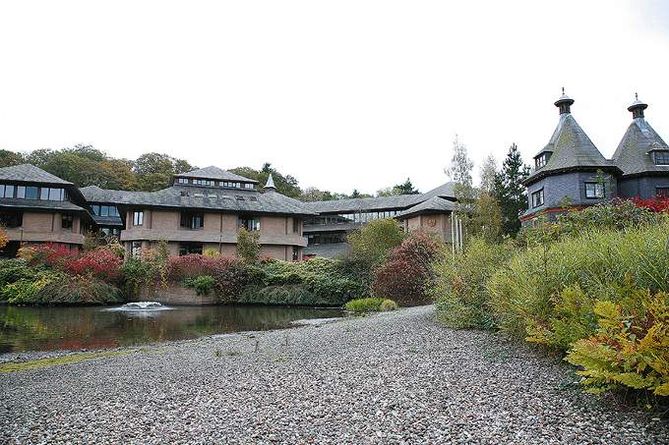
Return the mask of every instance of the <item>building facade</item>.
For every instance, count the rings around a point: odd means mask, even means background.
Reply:
[[[74,185],[29,164],[0,168],[0,226],[4,227],[9,237],[9,243],[0,253],[6,256],[14,256],[21,244],[44,243],[56,243],[72,248],[78,248],[83,245],[84,235],[93,222],[86,207],[85,199]]]
[[[316,256],[333,257],[346,254],[348,250],[346,238],[349,233],[376,219],[395,218],[407,232],[420,229],[433,233],[440,239],[455,246],[462,243],[462,226],[457,217],[454,184],[449,182],[425,193],[371,198],[363,198],[310,202],[305,204],[316,214],[305,219],[304,232],[309,244],[305,250],[305,256]]]
[[[523,183],[527,187],[528,209],[520,218],[524,225],[543,215],[550,219],[568,209],[581,208],[600,203],[616,198],[653,198],[657,196],[669,196],[669,147],[647,122],[643,113],[648,106],[637,99],[628,109],[633,115],[633,119],[611,160],[605,158],[576,121],[570,111],[574,101],[564,94],[554,104],[559,110],[559,122],[547,145],[534,156],[534,170]]]

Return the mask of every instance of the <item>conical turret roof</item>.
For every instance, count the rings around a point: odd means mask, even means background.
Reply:
[[[669,151],[669,147],[666,143],[645,119],[643,112],[648,106],[644,103],[639,101],[637,97],[634,103],[627,109],[633,113],[633,120],[626,131],[613,156],[614,163],[622,170],[624,176],[633,175],[637,175],[645,173],[669,173],[669,166],[665,165],[655,165],[652,153],[655,151]]]
[[[604,157],[574,118],[567,106],[565,111],[565,104],[571,105],[574,101],[564,95],[554,104],[560,109],[560,118],[557,126],[547,145],[535,155],[535,159],[545,154],[548,158],[546,164],[539,168],[535,169],[524,183],[529,184],[549,175],[574,170],[588,170],[597,169],[618,171],[614,164]]]

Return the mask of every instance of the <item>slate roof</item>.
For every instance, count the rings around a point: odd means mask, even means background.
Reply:
[[[207,187],[181,186],[176,185],[154,192],[131,192],[101,189],[97,187],[85,187],[82,192],[90,202],[103,202],[121,205],[173,208],[184,208],[225,211],[238,213],[243,212],[258,213],[307,215],[315,215],[315,213],[306,207],[302,202],[273,191],[263,193],[253,190],[230,190]]]
[[[549,160],[543,167],[534,170],[526,180],[524,184],[528,185],[552,173],[578,169],[592,169],[613,170],[619,173],[619,170],[612,161],[605,159],[574,118],[571,113],[565,113],[560,115],[558,124],[548,144],[536,154],[535,158],[546,152],[551,153]]]
[[[626,131],[613,156],[613,161],[622,171],[624,176],[631,175],[637,175],[645,173],[669,173],[669,166],[663,166],[655,164],[649,151],[654,150],[669,150],[669,146],[657,133],[644,118],[635,118]]]
[[[175,175],[175,177],[210,179],[228,181],[235,181],[253,183],[258,183],[258,181],[238,175],[214,166],[210,166],[204,168],[192,170],[188,172]]]
[[[451,212],[457,209],[457,204],[451,201],[445,199],[438,196],[435,196],[425,201],[399,213],[396,217],[401,219],[407,217],[422,214],[439,212],[437,213]]]
[[[73,185],[73,184],[47,172],[31,164],[22,164],[18,165],[0,168],[0,180],[33,183],[38,183],[66,185]]]
[[[53,211],[83,212],[87,212],[85,209],[69,201],[52,201],[44,200],[22,199],[3,199],[0,202],[0,207],[5,208],[27,208],[36,210]]]
[[[448,182],[434,189],[422,194],[404,195],[389,196],[385,197],[361,198],[354,198],[337,200],[306,202],[307,207],[318,213],[341,213],[365,211],[372,211],[390,209],[406,209],[436,196],[449,198],[455,200],[454,191],[454,182]]]
[[[103,189],[97,186],[88,186],[79,189],[82,194],[88,202],[106,203],[115,204],[121,204],[130,202],[135,194],[147,193],[145,192],[139,192]]]

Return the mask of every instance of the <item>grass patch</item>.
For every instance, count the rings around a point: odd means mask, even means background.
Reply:
[[[63,365],[74,364],[95,359],[125,355],[129,354],[134,351],[103,351],[101,352],[90,352],[71,354],[65,356],[41,359],[31,360],[23,362],[12,362],[0,364],[0,373],[9,373],[37,369],[41,369]]]

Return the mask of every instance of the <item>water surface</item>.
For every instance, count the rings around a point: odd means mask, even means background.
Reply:
[[[275,329],[289,327],[293,320],[336,317],[343,315],[339,309],[320,309],[300,307],[239,305],[222,305],[218,306],[170,306],[171,310],[155,311],[118,311],[111,307],[28,307],[0,306],[0,353],[27,351],[110,348],[171,340],[190,339],[212,334]]]

